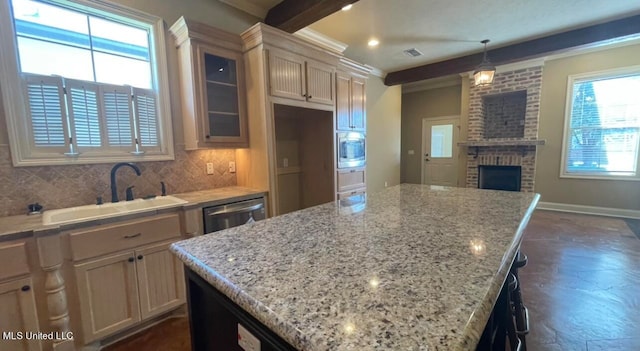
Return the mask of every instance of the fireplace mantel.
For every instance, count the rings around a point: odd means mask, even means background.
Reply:
[[[507,146],[539,146],[545,144],[546,140],[542,139],[537,139],[535,140],[490,140],[468,141],[462,141],[457,143],[458,146],[477,147],[484,147]]]

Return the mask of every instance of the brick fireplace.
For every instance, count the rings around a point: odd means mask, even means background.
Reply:
[[[478,167],[486,165],[491,166],[521,166],[521,182],[520,190],[526,192],[533,192],[535,177],[536,147],[544,144],[544,140],[538,140],[538,127],[542,74],[542,66],[536,66],[512,71],[496,73],[493,84],[485,87],[476,87],[471,78],[469,98],[468,140],[458,144],[465,146],[468,154],[466,187],[478,187]]]

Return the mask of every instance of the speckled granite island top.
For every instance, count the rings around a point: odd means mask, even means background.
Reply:
[[[403,184],[368,196],[365,208],[358,212],[346,210],[337,203],[331,203],[172,244],[172,250],[191,269],[278,335],[299,350],[474,350],[521,240],[522,233],[539,199],[538,194],[459,188],[450,188]]]

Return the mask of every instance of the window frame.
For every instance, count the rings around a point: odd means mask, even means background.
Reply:
[[[603,70],[579,74],[569,75],[567,81],[563,136],[562,141],[560,173],[559,178],[578,179],[607,180],[640,181],[640,144],[638,151],[636,165],[635,175],[623,175],[604,172],[581,172],[579,173],[567,171],[567,166],[570,143],[571,121],[571,116],[573,104],[574,84],[577,81],[584,81],[593,80],[601,78],[607,78],[611,79],[615,78],[635,75],[640,76],[640,65]]]
[[[94,164],[120,162],[135,162],[175,160],[174,149],[165,32],[163,19],[122,5],[100,0],[48,0],[46,2],[84,12],[89,12],[138,26],[142,23],[149,27],[150,33],[149,49],[152,80],[152,88],[156,95],[157,128],[159,148],[143,149],[145,153],[136,153],[134,149],[124,152],[116,152],[112,149],[106,152],[92,151],[73,156],[66,155],[58,150],[43,153],[42,148],[33,147],[26,89],[19,67],[17,43],[13,18],[9,1],[0,1],[0,85],[13,167],[82,164]]]

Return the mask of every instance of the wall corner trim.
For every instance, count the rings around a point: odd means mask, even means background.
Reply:
[[[591,206],[558,203],[546,202],[539,202],[537,208],[537,209],[544,210],[564,212],[584,214],[624,218],[640,219],[640,210],[623,209]]]

